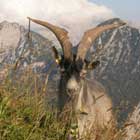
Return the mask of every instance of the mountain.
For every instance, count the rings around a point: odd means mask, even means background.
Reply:
[[[51,60],[51,53],[52,55],[50,48],[52,44],[52,42],[38,34],[34,32],[31,32],[30,34],[30,38],[28,38],[28,30],[27,30],[22,26],[21,26],[17,23],[10,23],[6,21],[5,21],[1,23],[0,24],[0,64],[1,68],[8,64],[15,64],[20,58],[20,65],[24,67],[25,66],[36,63],[44,62]]]
[[[109,94],[112,98],[114,106],[114,110],[118,112],[119,109],[119,116],[117,116],[119,121],[121,120],[125,120],[128,115],[128,113],[132,112],[133,108],[140,102],[140,32],[138,29],[128,26],[130,25],[125,25],[125,26],[109,31],[104,32],[96,41],[95,45],[93,47],[95,51],[98,47],[99,49],[99,53],[97,53],[96,58],[100,60],[101,62],[100,66],[96,69],[94,74],[97,79],[105,86]],[[115,18],[107,21],[99,25],[105,25],[110,23],[119,22],[120,22],[120,19]]]
[[[43,37],[39,34],[32,31],[30,33],[30,38],[27,29],[17,23],[11,23],[7,21],[3,21],[0,25],[0,82],[4,79],[8,72],[7,72],[10,65],[10,68],[16,68],[16,71],[11,71],[10,69],[10,76],[13,76],[15,73],[20,75],[24,70],[30,68],[40,76],[41,82],[40,84],[43,83],[46,77],[46,72],[51,73],[49,79],[51,78],[51,80],[49,80],[47,93],[48,92],[50,95],[54,95],[51,93],[56,93],[57,88],[54,88],[54,86],[57,87],[58,80],[59,76],[56,71],[56,67],[53,62],[53,55],[51,49],[50,49],[52,45],[54,45],[53,41],[49,37],[50,34],[47,35],[48,39]],[[50,71],[50,70],[53,65],[53,71]]]

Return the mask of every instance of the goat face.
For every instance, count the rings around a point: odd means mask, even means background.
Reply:
[[[75,61],[66,61],[64,60],[63,62],[63,57],[60,64],[59,63],[60,67],[60,79],[59,88],[58,99],[58,103],[60,111],[62,111],[62,110],[66,103],[71,102],[69,101],[73,101],[73,100],[78,94],[78,92],[80,88],[81,84],[80,71],[81,71],[76,64]]]
[[[86,92],[84,96],[85,96],[86,99],[87,87],[87,86],[86,74],[88,70],[89,66],[93,68],[95,68],[99,63],[99,61],[96,61],[91,63],[87,62],[87,61],[83,63],[83,62],[79,60],[78,61],[72,60],[74,61],[63,61],[63,56],[60,63],[59,62],[60,68],[60,73],[61,77],[59,86],[58,103],[61,112],[66,103],[72,101],[72,105],[75,106],[76,106],[76,104],[81,92]],[[85,91],[82,91],[83,90]]]
[[[59,111],[62,111],[66,103],[68,103],[71,99],[70,93],[72,92],[69,92],[73,90],[76,88],[75,84],[73,88],[71,88],[70,90],[68,85],[71,85],[67,83],[69,83],[69,81],[71,81],[73,73],[74,75],[74,70],[72,64],[69,62],[65,62],[63,63],[64,64],[60,63],[60,80],[59,85],[58,100],[58,105]],[[77,80],[78,79],[75,79],[75,83],[78,83]]]

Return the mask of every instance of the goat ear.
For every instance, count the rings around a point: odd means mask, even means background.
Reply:
[[[100,61],[96,60],[98,61],[94,61],[90,63],[89,63],[87,68],[90,70],[95,69],[100,63]]]
[[[61,58],[56,48],[53,46],[52,49],[54,55],[55,61],[58,65],[61,63]]]

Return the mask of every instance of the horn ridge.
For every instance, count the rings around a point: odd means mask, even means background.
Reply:
[[[48,28],[48,29],[54,33],[60,44],[62,48],[64,56],[64,58],[68,60],[72,59],[72,50],[71,52],[72,47],[72,43],[71,43],[69,38],[68,33],[64,28],[61,28],[52,24],[51,24],[48,22],[40,20],[35,19],[28,17],[27,18],[33,22]]]

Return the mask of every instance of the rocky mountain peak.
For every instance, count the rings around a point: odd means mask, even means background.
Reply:
[[[120,23],[125,22],[119,18],[112,18],[112,19],[105,21],[98,25],[100,26],[101,25],[105,25],[115,23]]]
[[[20,40],[21,36],[22,33],[20,29],[21,29],[21,26],[18,24],[14,23],[10,23],[6,21],[5,21],[1,23],[0,24],[0,53],[1,51],[0,56],[1,61],[0,59],[1,63],[5,57],[9,57],[9,55],[11,51],[16,49],[19,45]]]
[[[51,41],[48,40],[38,34],[34,32],[31,32],[31,36],[30,41],[27,36],[28,32],[25,28],[17,23],[13,23],[6,21],[4,21],[0,23],[0,60],[1,66],[8,63],[9,64],[13,64],[22,54],[26,55],[26,60],[24,59],[25,60],[27,64],[31,64],[33,62],[37,60],[39,61],[36,54],[36,56],[33,55],[33,51],[31,53],[31,49],[29,48],[32,48],[32,50],[37,51],[40,50],[41,52],[41,48],[44,47],[44,49],[48,50],[48,45],[51,46]],[[46,52],[43,49],[44,53]],[[41,56],[44,57],[44,56],[45,55]]]

